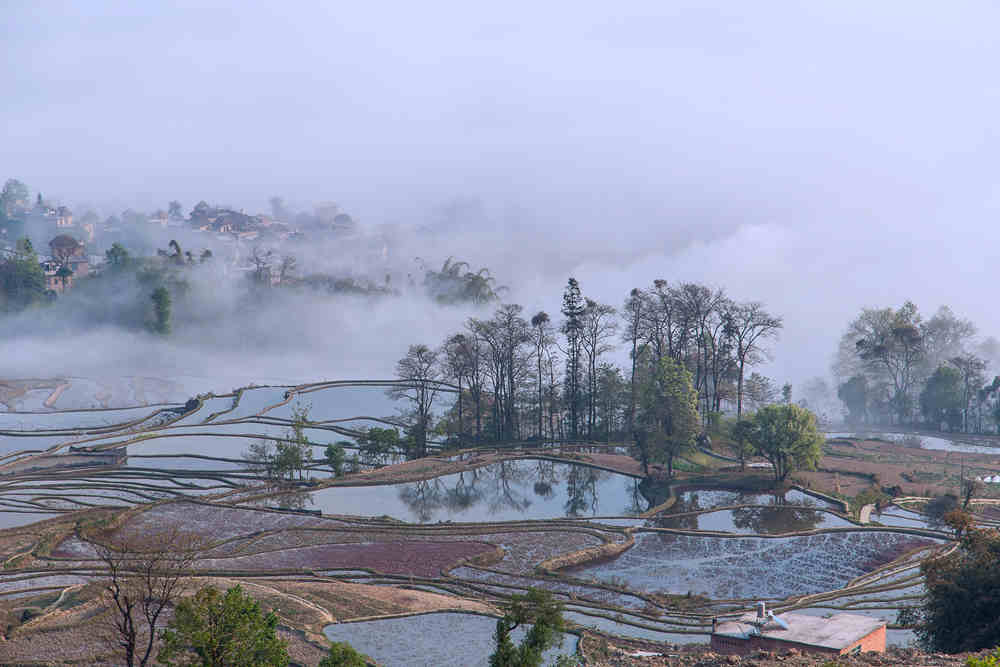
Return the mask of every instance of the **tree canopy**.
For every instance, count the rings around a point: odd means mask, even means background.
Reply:
[[[511,597],[510,606],[504,617],[498,620],[494,636],[496,651],[490,656],[489,667],[539,667],[542,663],[543,653],[547,650],[561,644],[564,625],[562,614],[562,605],[554,599],[551,593],[543,589],[529,588],[527,593],[523,595],[516,594]],[[510,636],[517,627],[532,624],[525,637],[519,645],[515,646]]]
[[[634,425],[634,435],[644,467],[648,470],[649,463],[663,462],[667,464],[668,476],[672,476],[675,457],[692,449],[700,429],[700,420],[697,408],[697,393],[692,384],[690,372],[681,364],[670,357],[664,357],[658,363],[645,366],[638,392],[638,407]]]
[[[273,611],[263,612],[258,602],[243,592],[242,587],[238,585],[222,593],[211,585],[200,589],[194,596],[181,600],[176,607],[174,617],[163,634],[163,646],[158,656],[159,662],[166,665],[198,665],[202,667],[240,666],[245,667],[284,667],[290,660],[285,641],[276,635],[278,619]]]
[[[1000,644],[1000,617],[996,614],[1000,606],[1000,534],[993,530],[966,530],[960,541],[960,548],[946,556],[926,560],[920,567],[925,579],[925,593],[920,606],[900,613],[900,621],[905,624],[912,624],[920,641],[930,650],[952,653],[982,649]]]
[[[822,456],[823,436],[818,432],[815,417],[810,411],[795,404],[768,405],[759,410],[754,416],[747,434],[747,438],[756,451],[763,456],[772,464],[776,481],[784,481],[791,471],[799,469],[813,469]]]
[[[962,375],[959,370],[951,366],[939,366],[927,381],[920,395],[920,402],[921,412],[929,422],[939,429],[944,422],[954,429],[962,427],[963,389]]]

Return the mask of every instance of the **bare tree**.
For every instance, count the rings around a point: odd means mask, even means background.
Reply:
[[[425,345],[419,344],[409,346],[407,355],[398,361],[396,367],[397,376],[402,382],[386,392],[389,397],[395,400],[405,400],[410,402],[413,422],[410,432],[414,439],[414,449],[410,454],[415,457],[426,456],[427,431],[431,420],[433,403],[440,388],[440,372],[438,362],[438,353]]]
[[[522,306],[515,304],[505,304],[500,306],[489,320],[470,320],[470,325],[485,344],[485,373],[492,385],[497,440],[514,440],[518,431],[517,416],[515,408],[516,391],[521,385],[521,381],[528,373],[528,359],[522,347],[531,340],[528,322],[521,316]]]
[[[464,333],[457,333],[448,338],[444,344],[441,351],[443,373],[446,378],[455,382],[458,387],[457,407],[458,411],[458,437],[460,443],[465,432],[464,423],[464,387],[468,387],[478,410],[481,387],[479,380],[479,355],[477,343],[471,336]]]
[[[629,426],[630,430],[634,416],[636,403],[636,389],[635,385],[636,377],[637,360],[640,351],[639,344],[642,328],[642,320],[644,309],[644,303],[647,298],[644,292],[637,288],[633,288],[623,307],[622,311],[626,326],[623,335],[623,341],[632,343],[630,356],[631,362],[629,410],[628,414]]]
[[[98,556],[107,570],[104,594],[110,608],[109,621],[113,645],[122,653],[127,666],[147,665],[151,657],[158,627],[165,609],[173,605],[182,593],[184,581],[197,555],[198,542],[193,536],[181,533],[175,529],[146,533],[134,529],[121,532],[96,545]]]
[[[607,342],[612,340],[617,332],[618,323],[615,319],[616,309],[608,304],[600,304],[587,298],[582,318],[582,329],[581,346],[586,358],[587,397],[588,401],[587,428],[588,438],[592,438],[597,414],[597,368],[601,355],[615,348]]]
[[[297,261],[295,257],[291,255],[285,255],[282,259],[278,269],[279,282],[283,284],[289,279],[293,277],[297,267]]]
[[[911,302],[906,302],[901,308],[895,311],[888,309],[888,326],[856,342],[855,346],[859,357],[870,365],[883,371],[892,382],[893,388],[892,406],[901,424],[911,412],[911,392],[925,359],[924,348],[924,341],[920,326],[921,318],[915,305]]]
[[[254,280],[259,285],[270,286],[271,274],[271,266],[273,255],[271,250],[264,250],[258,246],[253,246],[250,256],[250,260],[254,266]]]
[[[543,367],[550,349],[555,343],[551,325],[551,320],[546,312],[540,311],[531,318],[532,334],[532,340],[537,367],[536,379],[537,383],[537,422],[538,436],[540,440],[544,439],[544,410],[543,391],[545,384],[545,375]]]
[[[764,355],[763,343],[766,339],[776,336],[778,331],[783,325],[782,318],[768,314],[760,302],[749,302],[730,305],[725,314],[727,332],[735,346],[734,350],[737,366],[737,419],[742,416],[744,385],[744,375],[746,366],[757,362]]]
[[[961,373],[963,384],[963,428],[965,432],[969,432],[969,414],[971,410],[971,401],[985,381],[984,372],[986,368],[986,362],[973,353],[965,353],[949,360]]]

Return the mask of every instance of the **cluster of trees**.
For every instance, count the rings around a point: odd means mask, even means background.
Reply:
[[[450,443],[622,439],[634,440],[646,470],[654,462],[663,462],[671,475],[675,457],[694,446],[698,436],[728,409],[741,418],[746,404],[756,408],[776,399],[773,383],[747,370],[765,358],[768,343],[782,327],[782,320],[757,302],[738,303],[727,297],[723,290],[690,283],[672,285],[657,279],[649,289],[632,289],[621,310],[585,297],[577,280],[568,279],[558,324],[544,310],[528,318],[521,304],[500,304],[490,318],[470,318],[462,331],[450,335],[437,350],[424,344],[412,345],[396,369],[401,385],[390,390],[389,396],[406,402],[407,435],[414,443],[412,455],[425,455],[428,435],[434,431]],[[630,364],[623,370],[608,359],[622,341],[628,346]],[[435,406],[444,394],[455,400],[437,408],[444,416],[434,425]]]
[[[439,271],[425,269],[423,284],[429,295],[438,302],[446,304],[461,303],[484,304],[499,300],[499,295],[505,288],[495,286],[495,281],[486,267],[473,272],[467,262],[458,261],[448,258]]]
[[[899,308],[863,309],[842,337],[834,365],[834,373],[839,378],[838,395],[846,409],[848,422],[858,424],[922,425],[936,430],[946,428],[953,431],[981,432],[992,423],[1000,423],[1000,376],[988,381],[987,370],[1000,355],[1000,344],[994,339],[977,340],[977,328],[971,321],[958,317],[945,305],[928,319],[924,319],[915,304],[908,302]]]
[[[557,323],[544,311],[528,317],[520,304],[501,304],[489,318],[469,318],[463,330],[448,337],[438,349],[415,344],[397,368],[399,379],[411,383],[411,393],[392,395],[410,400],[418,430],[427,430],[430,410],[444,385],[459,398],[445,416],[441,432],[463,441],[602,438],[632,434],[643,389],[663,388],[663,379],[685,370],[704,424],[727,408],[742,414],[748,384],[745,371],[766,355],[766,343],[782,328],[781,319],[768,313],[760,303],[734,303],[723,291],[689,283],[672,286],[658,279],[649,290],[633,289],[620,310],[585,297],[578,282],[570,277],[563,296],[562,319]],[[621,341],[628,346],[631,362],[624,370],[607,359]]]

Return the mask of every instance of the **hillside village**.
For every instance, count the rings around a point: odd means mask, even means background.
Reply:
[[[271,198],[271,214],[249,214],[244,211],[200,201],[186,214],[178,201],[169,202],[168,208],[145,213],[131,209],[103,218],[90,208],[79,215],[67,206],[45,199],[41,191],[32,199],[27,186],[15,179],[8,179],[0,196],[0,254],[9,257],[19,254],[18,240],[29,239],[28,249],[36,254],[45,279],[45,288],[52,298],[73,289],[81,278],[99,274],[109,260],[107,253],[117,245],[133,252],[147,250],[149,255],[169,258],[182,247],[173,238],[191,239],[201,250],[199,257],[202,261],[217,254],[225,259],[225,275],[237,278],[252,274],[259,279],[265,273],[268,284],[274,285],[290,277],[291,248],[303,242],[334,239],[342,241],[356,237],[358,226],[354,218],[332,203],[317,204],[312,213],[292,212],[279,197]],[[385,243],[379,248],[379,239],[374,239],[374,254],[386,254]],[[196,261],[190,250],[182,258],[190,263]]]

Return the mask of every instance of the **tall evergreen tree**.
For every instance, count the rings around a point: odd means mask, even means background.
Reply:
[[[566,375],[564,383],[564,392],[570,418],[570,439],[577,439],[579,435],[579,421],[582,398],[581,386],[582,372],[581,355],[584,323],[583,318],[587,306],[582,295],[578,281],[570,276],[563,298],[563,305],[561,311],[565,319],[562,326],[562,331],[566,339]]]

